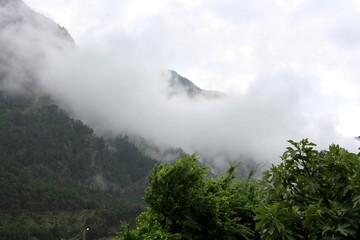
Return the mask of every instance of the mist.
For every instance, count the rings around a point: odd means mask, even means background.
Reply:
[[[248,82],[245,90],[227,92],[225,97],[216,99],[190,98],[185,95],[179,95],[172,97],[168,96],[170,75],[167,69],[174,66],[165,45],[149,42],[144,38],[120,34],[78,46],[55,24],[50,24],[46,17],[30,14],[29,9],[22,6],[15,7],[16,1],[0,9],[1,43],[2,47],[1,56],[7,62],[1,89],[25,93],[28,83],[35,83],[37,92],[51,96],[59,106],[94,129],[97,135],[106,136],[127,135],[133,137],[142,137],[163,148],[170,147],[180,147],[187,153],[197,152],[206,159],[211,158],[219,166],[226,164],[230,160],[244,160],[253,159],[259,162],[276,163],[287,145],[286,140],[291,139],[297,141],[307,137],[325,149],[330,143],[338,143],[355,152],[358,144],[353,137],[345,136],[338,131],[339,125],[338,105],[343,99],[326,92],[322,86],[318,75],[290,65],[267,66],[269,54],[265,48],[258,58],[262,60],[252,80]],[[8,22],[12,15],[22,16],[23,21]],[[198,79],[189,79],[196,84]]]
[[[287,144],[288,139],[298,140],[307,137],[323,147],[343,139],[337,134],[335,128],[337,119],[335,113],[323,112],[325,105],[331,101],[321,92],[321,88],[317,86],[312,76],[306,76],[290,69],[284,69],[271,75],[261,76],[250,84],[246,93],[239,94],[229,93],[225,97],[218,99],[189,98],[185,95],[168,97],[168,87],[169,73],[155,54],[139,49],[128,40],[118,39],[113,42],[109,41],[101,44],[78,48],[66,54],[56,54],[48,58],[47,65],[40,75],[42,89],[54,97],[59,104],[73,115],[95,129],[97,135],[112,135],[125,134],[131,136],[140,136],[162,147],[180,147],[189,153],[197,152],[202,156],[215,160],[219,166],[230,160],[247,160],[251,158],[261,162],[277,162]]]

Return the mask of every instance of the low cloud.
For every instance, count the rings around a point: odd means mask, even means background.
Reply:
[[[286,145],[286,140],[291,139],[299,140],[307,137],[325,147],[333,142],[338,142],[341,136],[336,133],[337,118],[335,112],[327,111],[329,100],[323,93],[316,77],[311,75],[307,76],[290,68],[264,76],[260,76],[250,84],[245,94],[228,94],[225,98],[213,99],[194,99],[183,96],[168,97],[167,91],[169,75],[161,67],[155,56],[133,47],[131,41],[119,41],[85,48],[79,48],[65,55],[55,55],[41,74],[41,86],[54,97],[63,107],[94,128],[99,135],[115,134],[127,134],[131,136],[141,136],[161,146],[181,147],[188,152],[198,152],[206,158],[219,159],[218,165],[223,164],[224,158],[242,160],[251,158],[264,162],[277,162]]]
[[[200,3],[190,11],[199,14],[202,20],[194,24],[200,28],[191,35],[192,29],[172,21],[160,24],[170,13],[181,16],[181,10],[165,11],[165,15],[156,16],[135,33],[115,34],[104,40],[78,45],[59,35],[59,27],[54,24],[49,24],[48,19],[29,14],[25,8],[0,8],[1,44],[5,47],[0,50],[2,72],[6,73],[2,85],[3,89],[20,88],[30,80],[36,82],[38,91],[51,95],[61,107],[93,128],[100,135],[126,134],[132,136],[142,136],[160,146],[182,147],[188,153],[197,151],[206,158],[213,158],[219,166],[229,159],[242,160],[251,158],[264,162],[277,162],[289,139],[299,140],[306,136],[324,148],[334,142],[356,151],[358,143],[349,135],[344,135],[342,130],[350,118],[359,119],[360,115],[351,115],[351,111],[359,104],[359,89],[354,87],[359,75],[355,62],[359,46],[353,45],[354,55],[341,48],[348,38],[344,36],[339,38],[337,33],[339,25],[332,29],[328,24],[323,25],[324,16],[317,23],[325,28],[309,24],[314,17],[309,11],[306,19],[300,18],[302,9],[317,7],[307,3],[303,7],[268,5],[271,10],[280,14],[272,20],[270,15],[265,15],[265,20],[251,14],[254,8],[253,4],[246,5],[240,25],[235,24],[239,15],[222,19],[224,9],[208,5],[200,12]],[[220,86],[222,76],[225,88],[229,89],[236,81],[241,82],[241,92],[236,89],[227,93],[226,97],[217,99],[191,99],[185,96],[167,97],[169,73],[165,69],[170,67],[194,82],[204,83],[209,78],[209,86]],[[21,18],[25,14],[25,19],[10,24],[5,21],[14,15]],[[208,19],[214,20],[212,27],[199,30]],[[170,26],[177,31],[184,30],[183,35],[175,35]],[[330,8],[320,14],[326,16],[334,11]],[[227,27],[221,30],[223,40],[216,36],[222,26]],[[188,17],[185,22],[190,26],[193,19]],[[348,35],[352,34],[351,28],[345,28]],[[161,33],[169,34],[167,38],[161,38]],[[231,41],[230,34],[238,43]],[[354,137],[357,133],[358,129],[354,128]],[[347,75],[350,79],[340,79]],[[159,30],[152,31],[157,25]],[[210,47],[203,49],[202,44]],[[269,25],[263,24],[269,19]],[[350,96],[349,89],[354,92]],[[296,14],[288,16],[289,12]],[[343,22],[348,23],[347,17]]]
[[[0,8],[0,73],[1,75],[0,88],[24,94],[35,89],[32,89],[37,78],[37,72],[44,66],[46,59],[46,55],[50,52],[62,51],[70,48],[73,44],[70,36],[65,29],[57,25],[47,18],[34,12],[19,0],[13,0],[9,1],[2,1]]]

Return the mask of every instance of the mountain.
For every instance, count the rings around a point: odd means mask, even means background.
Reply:
[[[125,136],[100,137],[96,135],[92,129],[79,120],[75,119],[59,106],[38,84],[40,71],[45,67],[46,57],[52,53],[70,51],[75,47],[75,43],[67,30],[46,17],[33,11],[20,0],[0,0],[0,182],[0,239],[57,239],[73,237],[79,232],[89,227],[86,239],[96,239],[118,231],[122,221],[131,221],[145,206],[141,199],[146,185],[146,177],[158,160],[171,160],[184,153],[180,148],[162,149],[144,140],[135,140]],[[169,89],[169,98],[181,95],[194,98],[216,99],[222,97],[223,93],[201,89],[189,80],[170,70]]]
[[[157,161],[145,156],[126,136],[118,136],[105,139],[96,135],[92,129],[79,120],[72,118],[68,113],[61,109],[51,97],[42,91],[38,84],[38,71],[42,69],[47,55],[53,52],[71,50],[74,46],[74,41],[65,29],[47,18],[31,10],[21,0],[0,0],[0,177],[0,239],[60,239],[73,237],[86,228],[90,229],[87,233],[87,239],[96,239],[118,231],[122,221],[131,221],[145,206],[141,199],[146,185],[146,177]]]
[[[169,70],[170,74],[169,85],[169,90],[168,94],[170,98],[171,97],[179,95],[184,95],[190,98],[198,98],[213,99],[217,99],[225,96],[225,94],[218,91],[204,90],[197,86],[192,82],[188,79],[182,76],[173,70]]]
[[[154,159],[158,159],[162,161],[171,162],[182,156],[188,154],[184,152],[183,149],[174,147],[168,147],[170,146],[164,147],[165,146],[160,147],[154,143],[147,139],[145,139],[141,137],[132,137],[132,138],[128,140],[135,145],[144,155]]]
[[[58,25],[48,18],[35,12],[26,5],[20,0],[1,0],[0,7],[0,89],[30,95],[41,91],[38,87],[36,83],[38,76],[38,71],[44,67],[44,62],[47,56],[58,51],[62,51],[71,50],[74,46],[74,41],[66,29]]]
[[[72,119],[56,105],[42,99],[34,99],[18,96],[12,96],[0,91],[0,111],[1,115],[0,128],[1,132],[0,141],[0,156],[2,156],[2,163],[12,163],[16,162],[23,166],[31,168],[39,167],[52,177],[71,179],[80,184],[89,188],[102,190],[119,189],[123,191],[139,181],[144,181],[148,171],[155,162],[151,159],[143,156],[137,148],[124,137],[120,137],[109,139],[104,139],[95,135],[92,129],[84,125],[81,121]]]
[[[0,239],[27,239],[32,236],[41,239],[58,239],[73,236],[82,229],[88,227],[92,228],[88,235],[89,239],[107,235],[112,227],[119,227],[121,220],[131,220],[142,208],[142,202],[140,198],[146,185],[146,177],[156,161],[144,156],[126,137],[120,137],[109,139],[104,139],[95,135],[92,129],[84,125],[81,121],[72,119],[63,111],[46,99],[37,99],[0,92],[0,210],[2,214],[0,221]]]

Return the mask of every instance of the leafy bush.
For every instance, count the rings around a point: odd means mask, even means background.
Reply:
[[[257,208],[257,215],[255,219],[257,223],[257,229],[264,239],[360,239],[360,160],[357,154],[351,153],[337,145],[331,145],[327,151],[318,151],[314,149],[315,144],[305,139],[300,142],[288,141],[292,144],[283,155],[281,164],[273,167],[264,173],[264,178],[266,197],[262,205]]]
[[[136,228],[125,227],[118,239],[275,239],[360,239],[360,159],[358,154],[351,153],[337,145],[331,145],[328,150],[319,151],[314,149],[316,145],[305,139],[299,142],[289,141],[291,145],[281,157],[282,163],[264,172],[262,181],[253,178],[243,179],[236,178],[235,170],[233,166],[227,172],[218,178],[210,177],[208,168],[198,161],[196,156],[186,156],[179,159],[173,164],[166,163],[157,165],[149,178],[149,186],[146,191],[144,199],[150,207],[138,217]]]
[[[149,178],[149,186],[146,190],[144,199],[150,207],[137,218],[137,227],[133,230],[126,227],[118,239],[254,239],[256,235],[255,232],[254,212],[251,210],[255,201],[254,194],[257,184],[246,179],[236,179],[235,174],[235,168],[230,168],[229,171],[218,178],[209,177],[209,169],[199,161],[195,155],[181,157],[173,164],[166,163],[157,165]]]

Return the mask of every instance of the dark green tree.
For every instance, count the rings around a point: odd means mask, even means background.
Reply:
[[[292,146],[288,148],[281,158],[283,162],[279,166],[274,166],[264,173],[265,193],[263,202],[257,209],[257,214],[255,218],[257,222],[257,228],[263,239],[360,239],[360,160],[357,154],[351,153],[337,145],[331,145],[327,151],[318,151],[314,149],[316,145],[305,139],[300,142],[289,141]]]
[[[237,179],[235,175],[235,168],[231,167],[227,173],[218,178],[210,177],[209,168],[202,164],[195,155],[181,157],[172,164],[167,163],[157,164],[149,178],[149,185],[146,190],[144,199],[149,206],[147,210],[140,215],[137,219],[137,227],[133,230],[126,228],[118,239],[234,239],[256,239],[253,207],[258,200],[256,196],[261,196],[256,192],[258,188],[257,182],[246,179]]]

